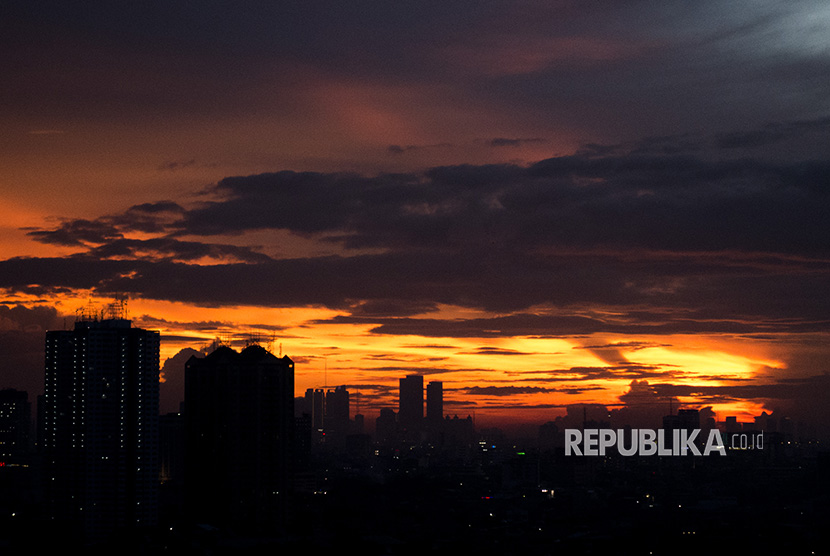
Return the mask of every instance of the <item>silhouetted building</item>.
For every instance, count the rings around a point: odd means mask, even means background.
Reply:
[[[684,430],[690,431],[700,428],[700,414],[698,409],[680,409],[677,414],[679,427]]]
[[[354,417],[352,424],[351,431],[352,434],[364,434],[365,426],[365,419],[363,414],[357,413]]]
[[[562,444],[559,440],[559,428],[552,420],[539,426],[538,435],[538,442],[540,451],[545,452],[551,452]]]
[[[431,381],[426,388],[426,427],[431,441],[440,443],[442,439],[443,425],[443,383],[439,381]]]
[[[160,494],[160,512],[166,511],[169,518],[179,514],[183,506],[184,454],[184,418],[181,412],[165,414],[159,417],[159,448],[160,468],[159,472]]]
[[[310,388],[306,390],[305,397],[306,402],[305,405],[309,409],[312,422],[312,427],[315,429],[323,429],[325,422],[325,395],[323,389],[314,389]]]
[[[472,417],[468,415],[466,419],[461,419],[456,415],[451,419],[448,414],[444,420],[445,443],[450,446],[468,446],[474,441],[474,429]]]
[[[179,481],[183,478],[184,444],[184,416],[180,413],[171,413],[159,417],[159,434],[160,470],[159,477],[161,483]]]
[[[395,412],[389,408],[382,408],[376,422],[376,439],[378,443],[385,444],[391,443],[397,441],[397,420]]]
[[[427,395],[427,400],[426,404],[427,410],[427,421],[431,424],[442,421],[444,416],[443,413],[443,383],[439,381],[433,381],[428,384],[426,389]]]
[[[13,389],[2,389],[0,393],[0,463],[6,464],[13,463],[20,463],[27,459],[30,452],[31,410],[31,405],[29,401],[27,392]]]
[[[53,521],[67,522],[88,541],[102,540],[119,530],[155,525],[158,515],[158,477],[159,333],[131,327],[131,322],[123,317],[123,304],[112,311],[112,318],[100,318],[91,314],[82,315],[71,331],[51,331],[46,333],[45,368],[45,386],[43,400],[43,436],[42,441],[48,510]]]
[[[424,396],[423,377],[419,375],[411,375],[400,379],[399,386],[399,405],[398,422],[401,428],[401,431],[405,438],[410,439],[416,439],[420,431],[424,414]]]
[[[273,526],[284,513],[291,481],[292,443],[295,425],[294,414],[294,363],[287,356],[278,358],[258,345],[252,345],[239,352],[223,345],[203,358],[191,357],[185,367],[185,430],[186,440],[185,463],[185,491],[188,512],[198,520],[216,525],[231,525],[237,528],[252,529]]]
[[[292,450],[293,452],[295,472],[308,469],[311,459],[311,450],[312,432],[311,417],[309,413],[303,413],[294,417],[294,437]]]
[[[329,440],[334,442],[339,445],[342,445],[346,436],[349,432],[350,418],[350,400],[349,393],[345,386],[338,386],[335,390],[330,390],[326,393],[325,404],[326,419],[324,429]]]
[[[676,415],[668,415],[663,417],[663,428],[670,431],[673,430],[683,430],[690,431],[700,428],[700,421],[699,410],[695,409],[680,409]]]

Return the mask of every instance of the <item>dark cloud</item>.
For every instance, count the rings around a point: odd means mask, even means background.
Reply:
[[[490,140],[488,144],[493,147],[517,147],[527,143],[544,143],[546,140],[542,138],[510,138],[498,137]]]
[[[457,372],[482,371],[482,369],[456,368],[440,368],[432,366],[419,366],[411,365],[392,365],[377,367],[365,368],[361,370],[367,372],[390,373],[400,373],[403,377],[403,374],[413,374],[426,376],[429,375],[437,375]],[[486,369],[485,372],[491,371],[490,369]]]
[[[219,260],[234,260],[250,263],[271,260],[268,256],[258,252],[248,247],[224,244],[206,243],[191,241],[183,241],[167,237],[163,237],[144,240],[134,239],[116,239],[88,250],[90,255],[101,259],[114,258],[129,258],[133,259],[146,258],[158,260],[168,259],[172,260],[197,262],[201,259],[207,258]]]
[[[88,249],[87,254],[98,259],[165,259],[187,261],[197,261],[204,258],[223,260],[236,260],[244,262],[262,262],[270,258],[251,247],[195,241],[185,241],[164,234],[167,230],[178,230],[177,222],[185,212],[184,208],[170,200],[132,206],[122,213],[104,216],[94,220],[83,219],[67,220],[53,230],[28,229],[27,234],[34,239],[43,243],[84,247]],[[137,234],[162,234],[148,239],[139,239],[126,236]]]
[[[467,394],[481,396],[513,396],[519,394],[528,394],[547,393],[556,391],[556,389],[543,387],[521,386],[473,386],[463,389]]]
[[[823,272],[749,273],[706,274],[690,265],[678,265],[675,274],[660,275],[660,265],[654,265],[655,277],[638,264],[627,265],[613,259],[596,259],[586,266],[566,257],[529,269],[522,265],[500,265],[493,268],[493,261],[466,259],[438,253],[424,253],[418,258],[402,254],[275,260],[253,263],[198,265],[167,261],[135,260],[80,257],[43,259],[21,258],[0,261],[0,287],[25,291],[34,285],[45,292],[52,288],[92,288],[102,296],[121,292],[132,296],[217,306],[244,304],[274,306],[322,305],[346,311],[360,300],[380,300],[389,309],[388,299],[402,299],[398,306],[424,308],[437,303],[517,312],[500,317],[459,319],[369,316],[338,316],[315,324],[332,323],[374,324],[373,333],[400,335],[414,334],[432,337],[491,337],[522,335],[555,337],[607,333],[632,334],[817,332],[828,329],[828,306],[824,290],[826,279]],[[520,312],[526,307],[551,304],[562,308],[540,313]],[[616,306],[614,314],[595,314],[591,306]],[[643,311],[643,304],[665,305],[660,311]]]
[[[203,357],[205,352],[189,348],[185,348],[163,362],[160,371],[160,385],[159,390],[160,400],[160,404],[159,408],[160,414],[175,413],[180,411],[180,405],[184,400],[185,368],[185,364],[192,356]]]
[[[693,140],[679,135],[551,158],[528,165],[504,164],[441,166],[414,173],[373,175],[290,171],[224,178],[212,188],[213,199],[188,209],[170,200],[133,206],[122,213],[65,222],[54,229],[28,231],[36,240],[84,247],[88,252],[61,259],[11,259],[0,262],[0,286],[15,290],[47,292],[61,288],[92,288],[103,294],[121,292],[141,297],[211,305],[324,306],[348,313],[325,322],[372,324],[374,334],[415,334],[432,337],[573,336],[600,333],[637,334],[722,333],[738,335],[827,331],[830,300],[824,295],[830,268],[830,228],[824,223],[830,210],[830,162],[825,159],[785,161],[757,157],[715,158],[682,144]],[[330,245],[339,255],[272,259],[244,243],[246,231],[280,230]],[[443,305],[484,309],[500,316],[459,319],[423,317]],[[773,125],[774,133],[801,134],[827,130],[826,120]],[[594,348],[611,365],[625,361],[619,347]],[[237,236],[239,245],[198,239]],[[678,143],[675,152],[653,146]],[[196,265],[203,257],[222,264]]]
[[[656,347],[670,347],[670,344],[661,344],[654,342],[630,341],[632,342],[617,342],[609,344],[577,346],[572,349],[584,349],[589,351],[601,359],[611,364],[623,363],[627,362],[627,358],[623,350],[632,351]]]
[[[685,373],[673,368],[669,365],[644,365],[633,363],[623,365],[594,367],[579,366],[569,368],[534,371],[507,371],[507,375],[512,377],[511,382],[561,384],[611,380],[616,381],[623,380],[647,382],[649,380],[665,381],[684,377]],[[727,380],[726,376],[712,376],[705,379],[712,380]],[[570,388],[591,390],[591,387],[579,386],[568,386]],[[560,389],[564,387],[556,387]]]
[[[20,331],[38,333],[48,330],[63,328],[65,323],[64,318],[53,306],[40,306],[28,307],[20,305],[14,305],[0,304],[0,331]]]
[[[654,392],[664,396],[717,396],[731,400],[757,400],[768,401],[776,406],[785,402],[789,410],[795,409],[792,404],[796,400],[816,399],[827,395],[830,391],[830,374],[826,373],[819,375],[795,378],[784,378],[768,383],[748,383],[733,385],[710,385],[704,384],[690,385],[666,384],[655,384],[650,387]]]
[[[144,314],[133,318],[133,322],[137,325],[144,328],[161,328],[185,330],[205,332],[215,332],[221,330],[226,330],[233,327],[235,323],[220,321],[171,321],[171,320]]]
[[[664,411],[668,406],[669,399],[678,408],[678,398],[694,398],[697,404],[712,403],[725,403],[739,401],[750,401],[763,404],[779,417],[785,417],[794,421],[810,423],[816,427],[815,433],[824,439],[830,438],[830,409],[825,401],[830,393],[830,373],[826,370],[820,374],[791,378],[781,378],[765,383],[757,381],[738,384],[713,385],[704,383],[694,384],[650,383],[645,380],[632,382],[628,392],[619,398],[627,407],[638,406],[645,408],[650,404],[660,406]]]
[[[164,334],[161,338],[161,342],[185,343],[189,343],[193,345],[208,345],[213,339],[213,338],[202,336],[168,334]],[[140,326],[137,322],[135,326]]]
[[[103,243],[123,237],[121,231],[111,223],[103,221],[93,221],[81,219],[66,222],[51,230],[32,230],[27,232],[32,238],[43,243],[67,246],[82,246],[88,243]]]
[[[576,395],[588,392],[605,390],[600,386],[571,386],[554,388],[533,386],[474,386],[455,389],[469,395],[489,397],[510,397],[518,395],[533,394],[563,393],[569,395]],[[535,408],[544,407],[537,404],[526,404],[522,403],[520,407],[527,408]],[[554,405],[549,405],[546,407],[554,407]]]
[[[437,149],[451,147],[451,143],[437,143],[439,144],[423,145],[407,145],[403,146],[399,145],[389,145],[387,148],[387,152],[392,155],[399,155],[414,151],[420,151]]]
[[[383,361],[430,362],[444,361],[448,359],[447,357],[427,357],[415,355],[395,355],[383,353],[373,353],[362,356],[362,359],[377,361],[379,360]]]
[[[512,349],[494,347],[492,346],[483,346],[477,348],[473,351],[459,352],[462,354],[489,355],[498,355],[513,356],[520,355],[524,356],[533,354],[530,353]]]
[[[103,216],[94,220],[83,219],[65,220],[57,227],[51,230],[37,229],[28,229],[28,235],[40,242],[71,246],[82,245],[103,245],[115,241],[124,239],[125,235],[136,232],[155,234],[162,233],[185,213],[185,209],[173,201],[160,201],[135,205],[121,213]]]
[[[407,316],[421,314],[430,312],[436,309],[436,304],[425,300],[411,300],[398,298],[396,299],[385,299],[363,300],[349,307],[349,312],[353,315],[361,317]]]
[[[26,307],[19,305],[10,305],[0,304],[0,348],[3,354],[3,359],[0,363],[0,387],[27,391],[31,402],[43,391],[44,349],[46,330],[61,330],[74,324],[74,319],[62,315],[53,307],[42,306]]]
[[[633,351],[658,347],[670,347],[670,344],[664,344],[655,342],[635,341],[627,341],[623,342],[617,342],[605,344],[597,344],[573,347],[572,349],[598,350],[605,349],[624,349]]]
[[[511,336],[560,337],[577,337],[600,333],[652,335],[710,333],[744,334],[774,330],[780,333],[791,332],[813,332],[826,330],[828,323],[824,321],[810,322],[746,321],[719,319],[707,319],[700,311],[692,318],[682,310],[678,316],[664,314],[660,322],[621,318],[606,319],[564,315],[559,316],[518,313],[502,317],[451,320],[434,318],[388,318],[365,319],[349,317],[337,317],[323,322],[342,323],[377,324],[372,333],[395,335],[418,335],[430,337],[482,338]],[[621,362],[617,357],[612,363]]]
[[[702,251],[740,251],[813,255],[827,255],[828,233],[821,223],[830,199],[822,185],[830,178],[830,163],[819,161],[772,163],[753,160],[709,160],[688,155],[639,155],[631,153],[601,157],[574,155],[548,159],[525,168],[511,165],[442,167],[417,175],[381,175],[369,178],[355,175],[282,172],[221,180],[216,191],[227,198],[189,212],[181,225],[188,233],[219,234],[261,229],[282,229],[302,234],[321,234],[348,247],[457,250],[463,248],[478,257],[504,249],[527,252],[535,248]]]
[[[190,160],[178,161],[169,161],[162,164],[158,167],[158,170],[163,171],[173,171],[191,167],[196,164],[196,159],[188,159]]]
[[[813,117],[827,110],[827,60],[820,7],[813,2],[753,4],[752,8],[708,0],[690,5],[672,0],[654,6],[643,2],[582,4],[529,1],[517,10],[514,2],[422,1],[402,5],[371,1],[355,5],[338,2],[249,2],[242,11],[235,4],[217,0],[201,5],[175,0],[154,6],[120,6],[95,1],[87,10],[75,10],[60,2],[11,2],[0,25],[0,69],[14,87],[2,88],[0,99],[17,113],[39,113],[61,121],[71,115],[120,121],[191,117],[238,117],[268,107],[270,116],[290,118],[303,103],[308,72],[337,82],[356,80],[382,86],[403,85],[443,91],[443,109],[475,108],[502,125],[493,132],[511,142],[523,128],[550,137],[562,133],[605,140],[702,128],[727,134],[738,125],[761,124],[760,120]],[[726,144],[759,144],[756,137],[726,138]],[[450,136],[460,124],[428,122]],[[40,67],[35,79],[29,70]]]

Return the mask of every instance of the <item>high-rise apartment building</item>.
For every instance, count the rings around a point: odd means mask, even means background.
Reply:
[[[325,426],[326,433],[334,436],[338,441],[343,441],[350,431],[350,396],[349,392],[345,386],[339,386],[332,390],[327,391],[325,402],[326,419]]]
[[[109,314],[80,314],[72,330],[50,331],[46,333],[45,374],[41,439],[44,457],[45,490],[52,519],[65,523],[89,542],[99,541],[121,531],[155,524],[158,516],[158,476],[159,332],[133,328],[125,317],[122,304],[110,307]]]
[[[419,375],[411,375],[400,379],[399,384],[399,403],[398,422],[405,438],[416,439],[421,429],[424,413],[424,395],[423,376]]]
[[[259,529],[271,527],[284,515],[288,493],[291,486],[292,442],[294,431],[294,362],[286,356],[278,358],[257,344],[252,344],[240,352],[223,345],[204,357],[191,357],[185,367],[185,492],[188,511],[201,522],[246,529]]]
[[[427,385],[426,392],[427,397],[426,406],[426,415],[429,425],[432,426],[443,421],[443,383],[440,381],[432,381]]]
[[[426,418],[427,430],[430,440],[434,442],[440,440],[444,422],[443,405],[443,383],[440,381],[430,381],[426,388]]]

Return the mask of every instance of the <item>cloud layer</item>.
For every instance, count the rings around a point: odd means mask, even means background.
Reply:
[[[0,286],[11,290],[91,288],[102,294],[125,292],[138,297],[212,305],[323,306],[346,312],[331,322],[376,324],[376,333],[434,336],[569,335],[600,333],[663,334],[717,332],[736,334],[828,331],[830,307],[825,291],[830,269],[830,232],[824,217],[830,210],[830,162],[823,160],[769,161],[745,151],[742,157],[716,156],[723,148],[702,148],[678,146],[668,154],[644,142],[626,147],[593,148],[527,165],[468,165],[431,168],[420,173],[374,175],[290,171],[224,178],[212,190],[213,199],[187,208],[166,200],[91,220],[67,220],[55,228],[28,231],[36,241],[77,247],[76,254],[56,259],[18,258],[2,261]],[[283,258],[265,254],[247,235],[279,232],[330,248],[334,255]],[[490,316],[461,320],[417,317],[441,306],[459,306],[488,312]]]

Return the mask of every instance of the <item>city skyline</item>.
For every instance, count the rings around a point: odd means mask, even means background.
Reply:
[[[77,309],[123,296],[136,326],[161,333],[162,407],[171,412],[183,394],[184,362],[219,338],[240,348],[251,335],[297,363],[295,393],[342,385],[359,394],[363,412],[372,423],[381,408],[395,408],[399,380],[412,374],[443,383],[444,414],[473,415],[482,426],[548,422],[577,404],[666,414],[665,408],[692,407],[749,421],[766,411],[825,425],[830,422],[830,312],[828,248],[830,92],[826,79],[830,12],[821,2],[594,4],[564,2],[422,3],[411,6],[295,6],[253,2],[245,9],[220,2],[199,8],[176,1],[157,9],[103,5],[83,12],[58,3],[12,3],[0,25],[0,59],[3,138],[0,149],[0,348],[10,355],[0,368],[0,386],[41,394],[45,331],[71,328]]]

